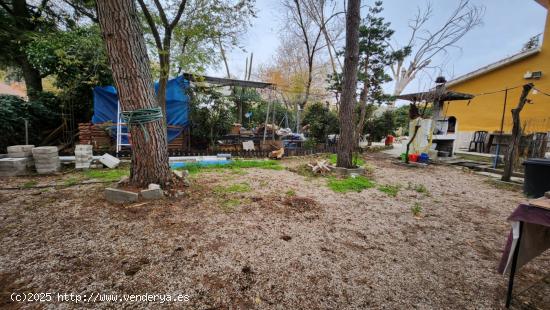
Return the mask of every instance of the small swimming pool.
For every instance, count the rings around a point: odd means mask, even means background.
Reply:
[[[188,165],[213,166],[211,165],[224,165],[228,164],[232,162],[232,160],[222,159],[218,159],[214,160],[202,160],[190,162],[174,162],[170,163],[171,168],[174,169],[186,167]]]

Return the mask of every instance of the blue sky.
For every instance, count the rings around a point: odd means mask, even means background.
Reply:
[[[455,49],[443,59],[435,59],[435,63],[445,63],[445,74],[447,78],[455,77],[519,52],[525,42],[531,37],[542,32],[544,28],[546,10],[533,0],[472,0],[473,4],[486,6],[485,14],[483,20],[483,24],[470,32],[459,43],[461,49]],[[229,60],[232,73],[242,75],[245,59],[250,52],[254,53],[254,71],[260,63],[270,63],[277,47],[280,43],[279,33],[283,27],[281,16],[283,12],[278,0],[257,0],[258,18],[253,21],[253,25],[243,38],[242,44],[246,51],[234,50],[230,53]],[[410,19],[414,17],[417,7],[422,7],[426,4],[427,0],[385,0],[383,16],[389,21],[396,32],[394,36],[394,42],[405,42],[410,34],[407,25]],[[443,23],[447,17],[457,5],[460,0],[440,0],[431,2],[433,10],[433,15],[426,27],[435,28]],[[431,81],[427,76],[421,77],[410,84],[406,91],[424,90]],[[210,73],[222,76],[224,71],[220,68]],[[363,0],[363,4],[369,4],[375,0]],[[362,17],[367,14],[362,11]]]

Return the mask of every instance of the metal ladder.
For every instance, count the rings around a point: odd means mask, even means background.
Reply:
[[[121,110],[120,101],[117,101],[117,113],[116,134],[116,152],[117,158],[119,153],[123,146],[131,146],[129,138],[130,138],[130,134],[128,131],[128,127],[124,124],[127,129],[127,132],[122,132],[123,124],[121,114]],[[122,143],[122,138],[123,136],[127,137],[128,141],[128,143]]]

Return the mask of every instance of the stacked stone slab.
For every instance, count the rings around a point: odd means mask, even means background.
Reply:
[[[53,173],[59,171],[60,167],[60,160],[58,155],[58,151],[57,147],[53,146],[45,146],[43,147],[37,147],[32,149],[32,152],[36,169],[39,174],[46,174]]]
[[[8,157],[13,158],[28,158],[33,156],[32,151],[34,147],[34,145],[12,145],[14,146],[9,146],[7,147]]]
[[[78,169],[86,169],[90,168],[90,165],[93,159],[93,150],[92,145],[86,145],[80,144],[75,146],[75,168]]]
[[[23,158],[27,159],[26,164],[27,164],[27,168],[32,169],[33,163],[33,157],[32,150],[34,147],[34,145],[14,145],[12,146],[8,146],[7,148],[8,156],[6,157],[13,158]]]
[[[28,173],[27,167],[29,159],[27,158],[2,158],[0,161],[0,176],[15,176],[24,175]]]

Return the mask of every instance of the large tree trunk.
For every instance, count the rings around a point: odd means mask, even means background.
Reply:
[[[353,119],[354,109],[356,102],[357,72],[359,53],[359,45],[360,0],[348,0],[348,10],[346,14],[346,41],[342,88],[342,92],[339,115],[340,117],[340,130],[338,148],[337,167],[352,168],[353,149],[355,145],[354,140],[354,126]]]
[[[36,99],[39,92],[43,91],[41,75],[39,71],[31,65],[25,53],[22,52],[14,59],[22,71],[25,82],[27,93],[29,100],[33,100]],[[18,27],[22,31],[23,35],[17,38],[17,42],[23,46],[25,45],[27,40],[25,31],[31,33],[36,31],[36,26],[33,22],[33,19],[31,13],[25,0],[13,0],[12,3],[13,10],[12,14]]]
[[[367,106],[368,92],[368,82],[369,81],[365,80],[364,85],[359,97],[360,113],[359,118],[357,122],[354,141],[358,147],[359,142],[359,140],[363,132],[363,128],[365,123],[366,117]],[[367,62],[368,64],[368,59]]]
[[[168,31],[164,36],[163,42],[164,50],[160,52],[160,72],[158,89],[157,94],[157,98],[158,104],[162,109],[162,110],[166,124],[167,124],[166,117],[166,93],[167,85],[170,73],[170,57],[171,35],[171,31]]]
[[[98,17],[105,43],[122,111],[131,111],[141,109],[159,107],[155,95],[149,60],[138,14],[133,0],[98,0],[97,5]],[[143,124],[143,127],[136,125],[131,126],[133,159],[132,158],[130,182],[135,185],[144,187],[151,183],[166,185],[171,178],[171,173],[168,158],[166,133],[161,119]]]
[[[34,100],[38,98],[38,94],[43,91],[42,79],[40,72],[31,65],[28,60],[25,54],[21,53],[16,59],[16,61],[22,71],[25,83],[27,95],[30,101]]]
[[[523,108],[526,103],[528,94],[534,86],[532,83],[524,85],[517,108],[512,109],[513,126],[512,131],[512,137],[511,142],[508,148],[505,161],[505,165],[503,175],[501,181],[510,181],[513,171],[514,163],[518,154],[518,149],[520,144],[522,133],[521,125],[520,120],[520,114]]]

